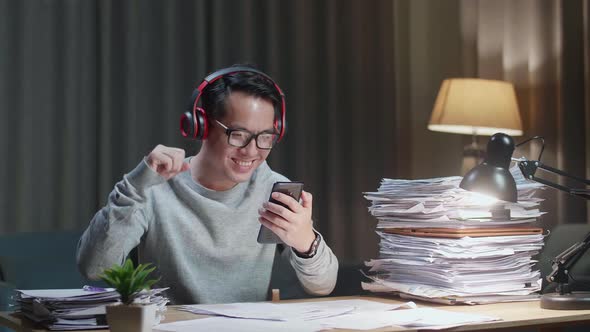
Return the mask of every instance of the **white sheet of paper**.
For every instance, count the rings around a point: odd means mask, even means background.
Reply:
[[[188,311],[197,314],[216,315],[236,318],[259,319],[280,321],[291,320],[307,320],[340,315],[354,310],[354,306],[342,306],[332,307],[323,305],[315,306],[315,303],[301,304],[278,304],[272,303],[261,302],[257,303],[236,303],[224,304],[202,305],[188,305],[180,307],[180,310]]]
[[[324,301],[292,303],[267,303],[263,302],[255,303],[238,303],[224,304],[202,305],[186,305],[179,309],[197,314],[216,315],[237,318],[261,319],[281,321],[294,320],[302,320],[306,321],[338,316],[351,312],[396,310],[401,307],[408,308],[412,308],[416,305],[412,302],[400,304],[390,304],[373,301],[363,300],[340,300],[336,301]]]
[[[499,320],[499,318],[481,315],[460,313],[428,308],[419,308],[391,311],[364,311],[310,321],[295,320],[283,321],[231,318],[227,317],[214,317],[169,323],[158,325],[153,328],[153,332],[173,332],[208,331],[230,332],[237,331],[249,332],[266,331],[317,331],[334,328],[364,330],[374,329],[391,326],[414,327],[432,329],[440,329],[469,324]]]
[[[49,289],[27,290],[16,290],[28,297],[43,298],[67,298],[74,297],[87,296],[97,294],[110,293],[116,290],[113,288],[109,288],[103,291],[91,291],[80,289]]]
[[[321,325],[314,322],[293,320],[288,322],[282,321],[261,320],[232,318],[224,317],[212,317],[207,318],[184,321],[162,324],[153,327],[152,332],[182,332],[205,331],[228,332],[250,332],[269,331],[302,332],[312,332],[321,330]]]
[[[441,329],[473,323],[486,322],[499,320],[499,318],[481,315],[459,313],[429,308],[411,309],[380,312],[371,312],[353,313],[331,318],[322,319],[321,323],[324,328],[335,328],[364,330],[375,329],[390,326],[417,327],[431,329]]]

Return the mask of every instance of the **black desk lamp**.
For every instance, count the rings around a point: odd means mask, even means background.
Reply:
[[[465,175],[460,184],[461,188],[489,195],[505,201],[517,202],[517,194],[515,181],[509,171],[509,166],[512,154],[515,148],[514,140],[508,135],[501,133],[495,133],[487,144],[487,155],[483,163],[475,167]],[[544,294],[541,298],[541,307],[547,309],[567,310],[578,309],[590,309],[590,292],[572,292],[569,287],[570,271],[590,247],[590,232],[584,239],[565,250],[552,260],[553,271],[546,277],[548,281],[557,283],[557,293]],[[568,193],[575,196],[590,199],[590,190],[571,188],[534,176],[538,168],[552,173],[570,178],[586,185],[590,185],[589,180],[573,176],[555,168],[542,164],[540,160],[543,151],[543,147],[537,160],[517,160],[519,167],[525,178],[539,182],[548,186]],[[534,137],[515,146],[521,145],[535,139],[543,139],[539,137]]]
[[[512,154],[515,148],[514,141],[511,136],[501,133],[496,133],[490,139],[487,145],[487,152],[483,162],[469,171],[463,178],[459,186],[466,190],[477,192],[505,201],[512,202],[517,202],[517,190],[515,181],[509,170]]]

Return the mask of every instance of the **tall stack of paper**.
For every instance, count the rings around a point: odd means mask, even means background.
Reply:
[[[365,263],[373,274],[369,276],[374,282],[362,284],[365,289],[378,292],[395,292],[405,297],[417,298],[446,303],[483,303],[525,300],[538,296],[534,293],[540,290],[540,272],[532,269],[535,263],[533,258],[543,246],[543,230],[533,225],[543,213],[538,209],[541,199],[533,197],[535,190],[544,186],[524,179],[517,168],[510,169],[517,183],[518,203],[496,202],[493,207],[475,194],[459,188],[461,177],[451,177],[417,180],[400,180],[384,179],[378,191],[365,193],[365,197],[373,203],[368,210],[378,219],[377,232],[380,236],[380,257]],[[510,210],[510,216],[499,217],[490,211],[497,208]]]
[[[120,295],[112,288],[106,289],[86,286],[82,289],[56,289],[34,290],[16,290],[16,301],[20,311],[29,319],[50,330],[80,330],[108,328],[106,320],[106,305],[114,304],[120,301]],[[166,289],[153,289],[145,290],[135,295],[134,303],[152,303],[157,305],[157,324],[169,299],[158,294]]]

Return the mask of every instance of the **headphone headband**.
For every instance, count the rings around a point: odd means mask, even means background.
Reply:
[[[278,118],[275,116],[275,128],[279,131],[279,136],[277,142],[281,140],[285,133],[286,127],[286,113],[285,96],[281,89],[271,77],[265,73],[251,67],[239,66],[229,67],[218,70],[208,75],[204,79],[193,92],[191,97],[193,101],[192,103],[192,112],[185,112],[181,118],[180,128],[182,136],[197,139],[206,139],[208,131],[208,123],[206,113],[202,108],[198,107],[198,102],[205,88],[210,84],[227,75],[240,72],[252,72],[264,77],[274,86],[281,99],[280,114]]]

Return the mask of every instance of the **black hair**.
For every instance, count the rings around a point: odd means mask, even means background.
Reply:
[[[272,103],[275,111],[275,117],[280,116],[281,97],[273,82],[266,77],[255,72],[242,71],[225,75],[207,86],[202,93],[201,100],[201,104],[207,113],[207,117],[210,121],[214,119],[220,119],[224,117],[227,111],[226,104],[227,99],[232,92],[239,91],[248,95],[262,98]],[[251,65],[237,64],[230,67],[245,67],[259,70]]]

